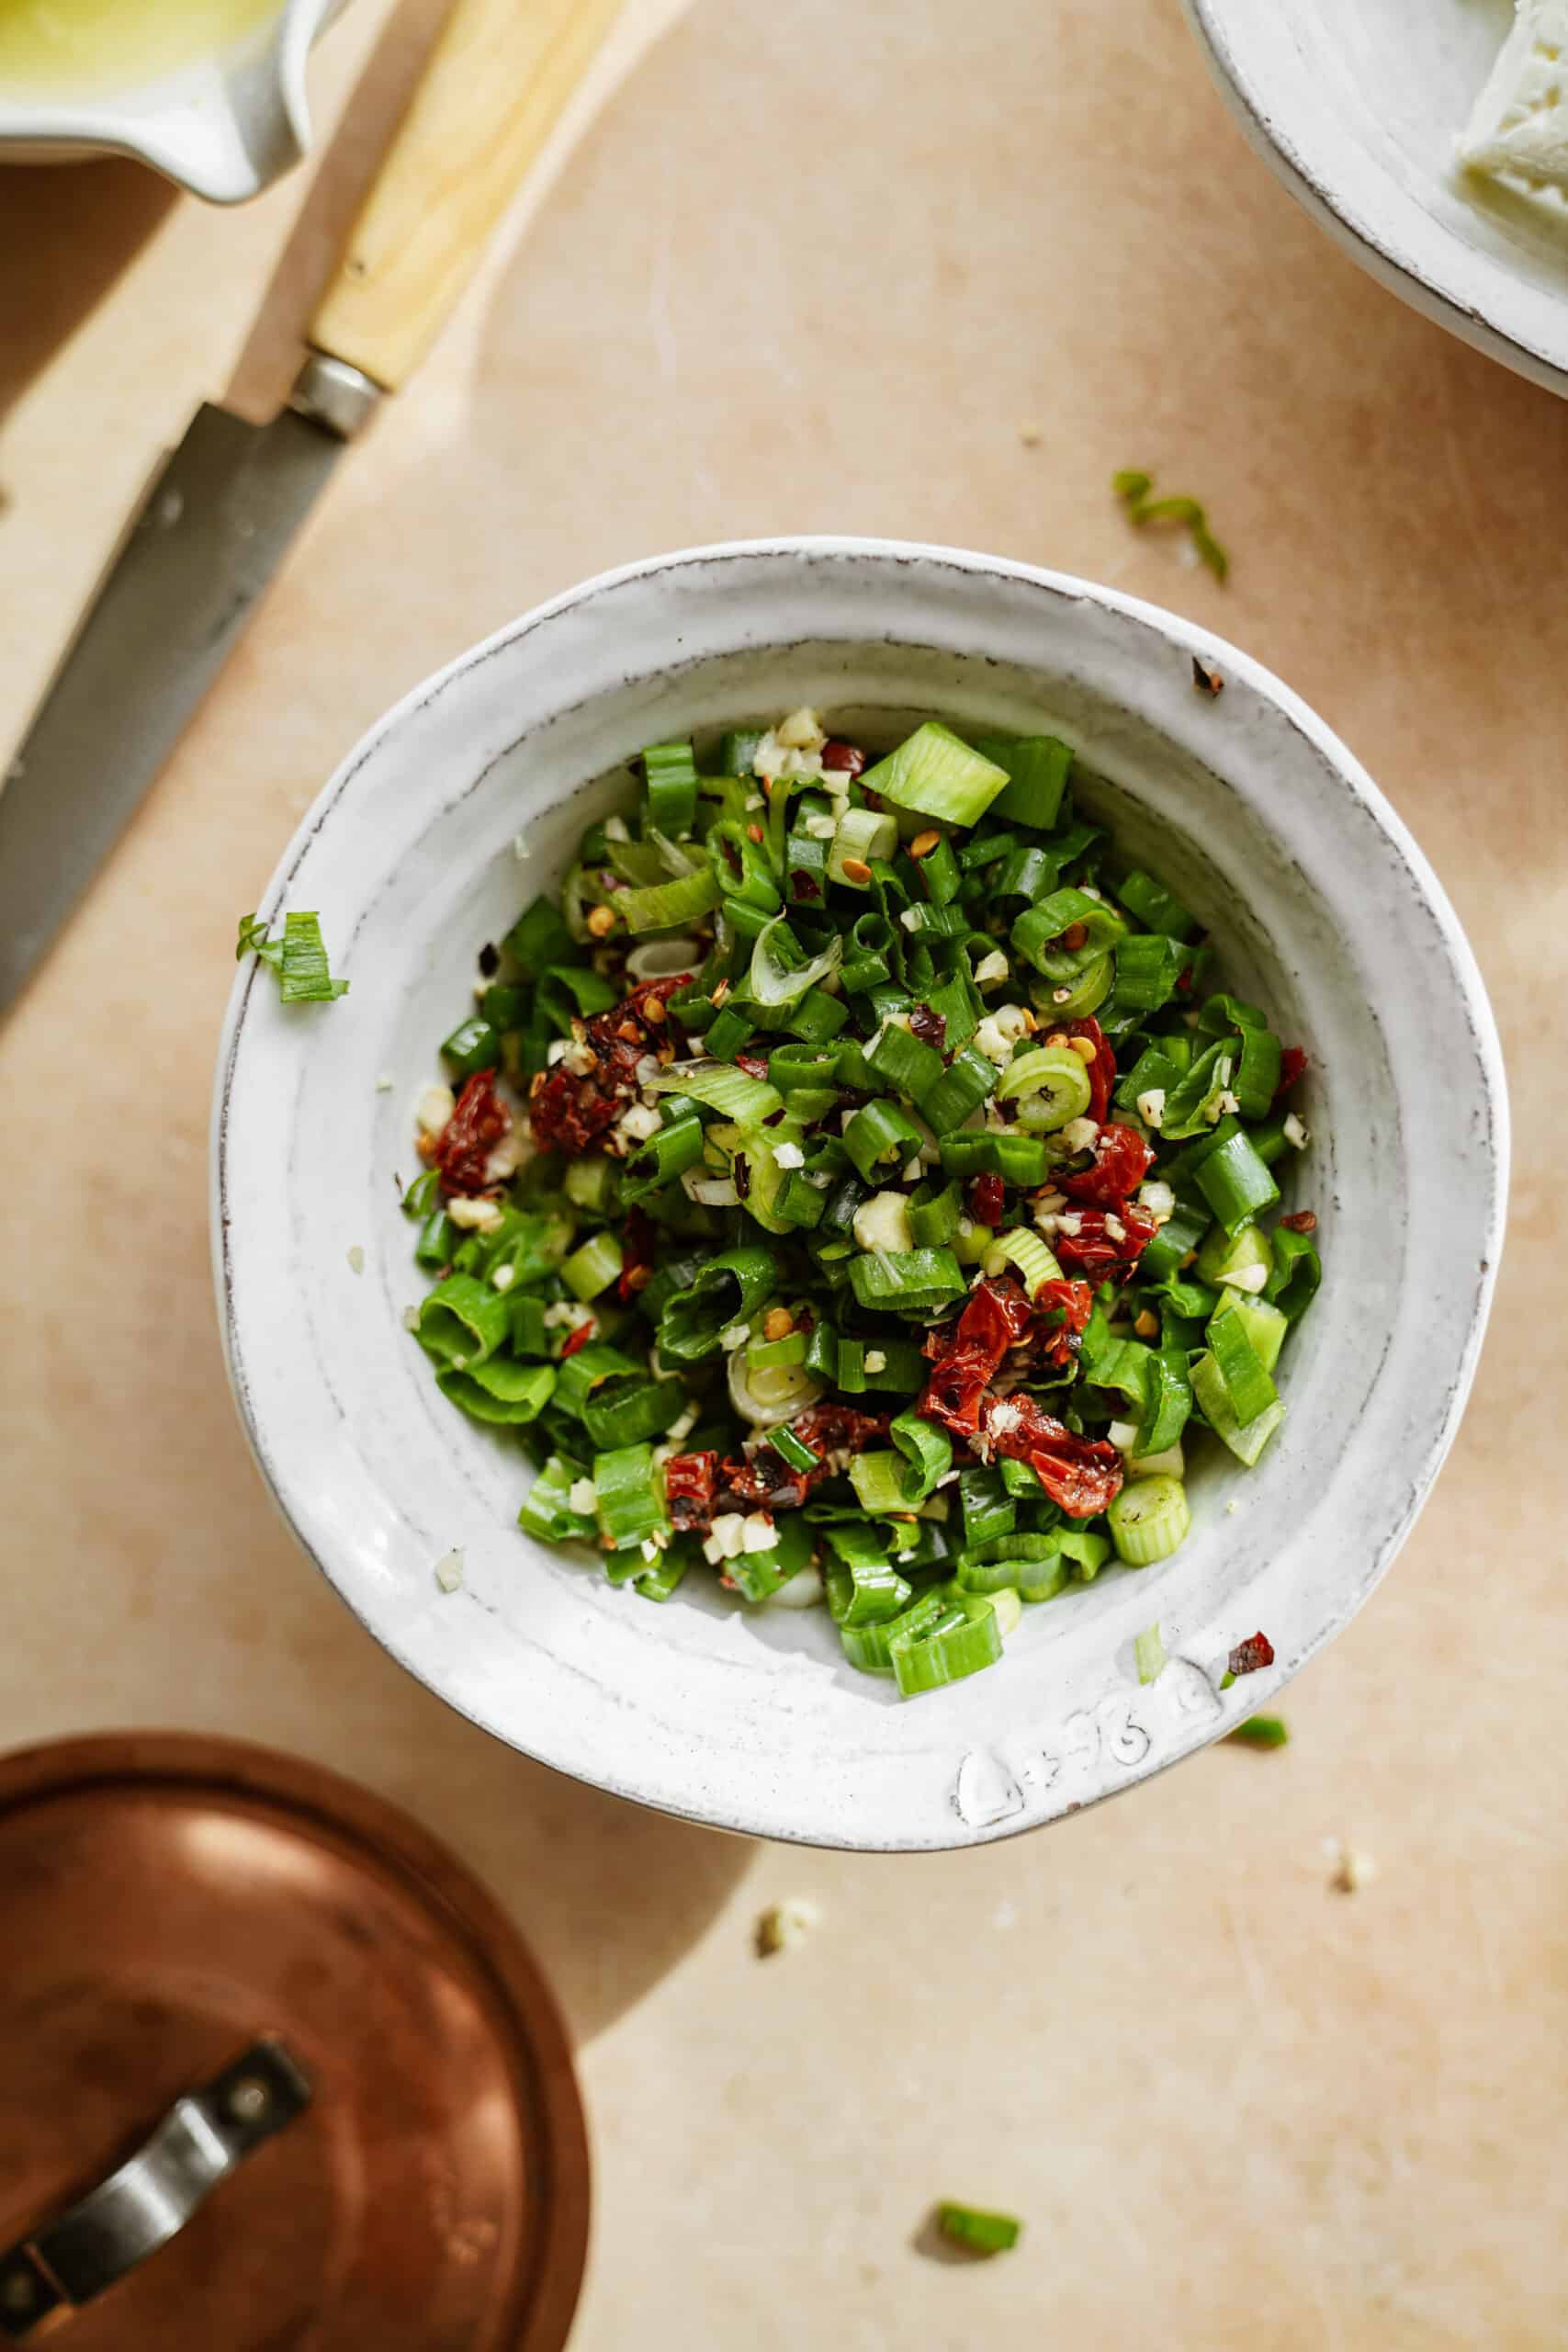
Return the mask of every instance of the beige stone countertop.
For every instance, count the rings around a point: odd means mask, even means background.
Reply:
[[[1568,808],[1568,409],[1448,338],[1362,277],[1284,196],[1231,129],[1172,0],[697,0],[626,73],[496,250],[430,361],[342,467],[224,676],[58,951],[0,1036],[8,1173],[5,1229],[3,1745],[116,1724],[224,1729],[312,1755],[403,1801],[486,1874],[539,1951],[575,2028],[597,2151],[596,2237],[573,2347],[921,2352],[1157,2343],[1189,2352],[1518,2352],[1568,2343],[1568,2168],[1562,2161],[1565,1952],[1563,1412]],[[472,639],[595,569],[682,543],[816,528],[953,542],[1084,573],[1197,616],[1278,669],[1348,740],[1421,841],[1467,925],[1495,1001],[1513,1085],[1517,1181],[1496,1310],[1468,1419],[1421,1524],[1373,1603],[1287,1692],[1288,1749],[1215,1748],[1133,1795],[1030,1838],[947,1858],[865,1859],[755,1847],[646,1815],[523,1761],[442,1708],[374,1647],[276,1523],[246,1453],[220,1366],[207,1248],[206,1115],[235,926],[320,782],[382,707]],[[0,172],[0,735],[15,740],[156,453],[232,380],[259,414],[287,379],[310,289],[434,8],[358,0],[312,68],[323,142],[388,26],[348,145],[238,214],[203,209],[123,163]],[[1107,479],[1132,463],[1205,497],[1235,565],[1224,589],[1119,514]],[[1019,2251],[984,2267],[937,2260],[915,2240],[942,2195],[1023,2215]],[[753,1916],[794,1894],[822,1907],[812,1939],[766,1964],[750,1953]],[[1376,1883],[1336,1894],[1325,1840],[1373,1855]]]

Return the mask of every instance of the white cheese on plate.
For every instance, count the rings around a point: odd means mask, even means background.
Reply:
[[[1515,23],[1458,144],[1461,161],[1472,170],[1515,175],[1539,186],[1553,186],[1568,193],[1568,0],[1517,0]]]

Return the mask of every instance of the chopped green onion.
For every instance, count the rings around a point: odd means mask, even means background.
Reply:
[[[671,840],[691,832],[696,817],[697,773],[691,741],[664,743],[647,747],[643,754],[648,790],[649,821]]]
[[[1005,768],[1010,781],[991,804],[991,816],[1015,820],[1046,833],[1056,824],[1072,764],[1071,746],[1047,734],[1013,740],[984,738],[976,746],[985,756]]]
[[[887,1646],[900,1696],[909,1697],[950,1684],[998,1662],[1002,1653],[1002,1625],[989,1597],[960,1592],[927,1626],[909,1631],[904,1620],[893,1620]]]
[[[1168,1662],[1159,1624],[1156,1623],[1138,1634],[1134,1641],[1134,1657],[1140,1685],[1147,1686],[1157,1680]]]
[[[846,808],[839,820],[828,858],[827,871],[829,882],[850,888],[870,890],[872,865],[891,860],[897,847],[897,820],[886,813],[861,807]],[[865,868],[846,872],[846,864],[852,869]]]
[[[466,1077],[481,1069],[498,1068],[501,1058],[500,1038],[494,1029],[482,1018],[474,1016],[463,1022],[442,1044],[440,1051],[459,1075]]]
[[[1182,1481],[1168,1475],[1134,1481],[1122,1487],[1110,1506],[1106,1516],[1118,1556],[1130,1566],[1144,1568],[1166,1558],[1177,1550],[1190,1531],[1190,1514]]]
[[[868,1252],[851,1261],[850,1283],[859,1303],[865,1307],[919,1314],[942,1306],[965,1295],[968,1285],[955,1257],[948,1249],[935,1249],[896,1253]]]
[[[518,1522],[524,1532],[540,1542],[555,1544],[591,1540],[596,1532],[593,1514],[574,1511],[569,1499],[580,1475],[561,1456],[551,1454],[522,1504]]]
[[[783,913],[766,925],[756,937],[746,988],[751,1004],[766,1009],[794,1007],[820,978],[838,968],[842,957],[842,940],[836,934],[822,951],[809,959],[804,959]]]
[[[881,1099],[871,1102],[855,1113],[843,1130],[842,1144],[864,1182],[874,1182],[879,1171],[898,1170],[913,1157],[918,1157],[924,1138],[896,1101]]]
[[[560,1273],[575,1296],[584,1302],[592,1299],[619,1277],[623,1267],[623,1251],[615,1235],[600,1231],[562,1262]]]
[[[862,777],[863,789],[874,792],[893,806],[955,824],[974,825],[1010,782],[1007,770],[975,751],[944,725],[932,721],[925,724]]]
[[[461,1372],[447,1366],[437,1369],[436,1381],[443,1393],[473,1419],[495,1425],[522,1426],[533,1421],[549,1400],[558,1379],[554,1367],[544,1363],[524,1363],[506,1357],[493,1356]]]
[[[1139,868],[1129,873],[1116,889],[1122,904],[1150,931],[1184,942],[1190,939],[1196,927],[1195,919],[1156,878]]]
[[[453,1273],[429,1293],[421,1306],[417,1336],[428,1351],[456,1370],[467,1370],[491,1355],[507,1338],[508,1312],[505,1296],[468,1273]]]
[[[1202,1159],[1196,1171],[1196,1184],[1227,1234],[1233,1234],[1280,1197],[1278,1184],[1253,1148],[1245,1129],[1239,1129]]]
[[[1008,1230],[1001,1236],[998,1245],[1022,1276],[1025,1292],[1030,1299],[1035,1299],[1043,1283],[1062,1279],[1062,1270],[1055,1257],[1041,1237],[1031,1228],[1021,1227]]]
[[[1267,1407],[1243,1427],[1231,1403],[1228,1388],[1212,1352],[1204,1351],[1191,1364],[1191,1380],[1195,1399],[1210,1427],[1237,1459],[1250,1466],[1255,1464],[1286,1416],[1282,1399]]]
[[[1236,1427],[1242,1430],[1277,1402],[1277,1394],[1273,1381],[1256,1352],[1246,1324],[1236,1316],[1215,1313],[1210,1319],[1206,1333],[1213,1360],[1223,1382]]]
[[[637,1443],[596,1453],[592,1467],[597,1526],[602,1541],[612,1552],[622,1552],[649,1541],[669,1526],[649,1444]]]
[[[726,1061],[709,1060],[668,1066],[649,1082],[652,1091],[683,1093],[724,1120],[741,1125],[757,1126],[784,1107],[784,1099],[772,1084],[753,1078]]]
[[[1031,1106],[1030,1127],[1040,1132],[1054,1132],[1087,1113],[1091,1100],[1091,1082],[1085,1061],[1068,1047],[1041,1046],[1020,1054],[1003,1070],[997,1091],[1000,1100],[1017,1100]]]
[[[942,1077],[920,1100],[919,1110],[939,1139],[962,1127],[967,1118],[987,1101],[998,1083],[998,1067],[973,1046],[966,1045],[951,1061]]]
[[[628,931],[635,934],[680,929],[706,914],[719,902],[720,888],[712,868],[705,868],[639,888],[627,888],[615,893],[610,902]]]
[[[659,1351],[662,1359],[672,1364],[694,1364],[719,1351],[721,1332],[748,1322],[775,1285],[776,1272],[773,1253],[764,1247],[750,1246],[728,1252],[703,1264],[687,1286],[668,1298],[659,1320]]]

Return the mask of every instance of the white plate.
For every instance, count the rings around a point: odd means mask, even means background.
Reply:
[[[1438,323],[1551,390],[1568,394],[1568,207],[1551,194],[1535,194],[1457,170],[1453,149],[1513,21],[1510,0],[1183,0],[1218,84],[1247,139],[1295,197],[1372,276]]]
[[[620,1793],[729,1829],[866,1849],[931,1849],[1011,1835],[1148,1777],[1252,1713],[1358,1609],[1405,1536],[1453,1434],[1477,1356],[1500,1244],[1506,1154],[1504,1079],[1482,980],[1441,890],[1393,811],[1327,728],[1259,666],[1173,616],[1079,582],[967,553],[828,538],[695,550],[607,574],[517,622],[412,693],[352,753],[309,813],[265,894],[262,912],[314,908],[352,992],[336,1005],[282,1008],[270,974],[253,963],[235,981],[214,1105],[214,1234],[220,1299],[234,1393],[264,1473],[303,1543],[368,1630],[448,1702],[536,1758]],[[1283,1360],[1287,1425],[1253,1473],[1196,1447],[1194,1535],[1168,1566],[1116,1572],[1026,1614],[998,1668],[908,1704],[845,1665],[825,1611],[744,1611],[697,1574],[662,1608],[522,1537],[513,1522],[529,1474],[519,1452],[446,1406],[400,1317],[422,1289],[397,1189],[415,1170],[411,1108],[469,992],[476,954],[558,870],[581,826],[616,794],[612,770],[643,742],[806,702],[896,731],[920,711],[1004,729],[1045,726],[1068,737],[1104,782],[1094,801],[1223,937],[1229,977],[1314,1056],[1305,1112],[1317,1135],[1293,1185],[1319,1215],[1326,1284]],[[1220,1693],[1229,1646],[1261,1628],[1277,1665]],[[1131,1664],[1134,1635],[1157,1619],[1172,1663],[1144,1690]],[[434,1566],[455,1544],[467,1559],[463,1588],[444,1596]],[[1226,683],[1218,700],[1194,691],[1192,654],[1215,662]]]

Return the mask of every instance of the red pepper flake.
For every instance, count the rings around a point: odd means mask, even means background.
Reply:
[[[656,1233],[652,1222],[641,1207],[635,1204],[628,1212],[622,1231],[623,1267],[617,1283],[617,1296],[623,1304],[629,1302],[650,1280],[654,1269]]]
[[[1292,1046],[1283,1048],[1280,1060],[1280,1076],[1272,1099],[1276,1102],[1299,1081],[1309,1067],[1309,1058],[1303,1048]]]
[[[755,1054],[737,1053],[734,1057],[734,1065],[754,1079],[765,1080],[768,1075],[768,1065],[765,1057]]]
[[[823,769],[829,772],[845,774],[852,777],[860,775],[865,768],[867,755],[862,749],[840,739],[831,739],[825,745],[821,755]]]
[[[1222,675],[1200,659],[1197,655],[1193,655],[1191,661],[1194,689],[1215,698],[1223,692],[1224,682]]]
[[[1302,1210],[1282,1216],[1279,1221],[1283,1227],[1298,1234],[1308,1235],[1314,1233],[1317,1228],[1318,1220],[1315,1213],[1309,1210]]]
[[[1083,946],[1088,937],[1087,926],[1081,922],[1075,922],[1066,927],[1055,944],[1066,952],[1075,952]]]
[[[808,900],[821,896],[817,879],[808,870],[802,868],[794,868],[790,876],[792,894],[796,900]]]
[[[973,1179],[968,1191],[967,1204],[970,1216],[977,1223],[988,1228],[995,1227],[1002,1215],[1004,1201],[1003,1181],[998,1173],[983,1171]]]
[[[671,1455],[664,1464],[665,1496],[672,1526],[679,1532],[706,1531],[713,1516],[718,1461],[716,1451]]]
[[[561,1349],[559,1362],[568,1360],[594,1337],[597,1329],[596,1320],[591,1317],[572,1330]]]
[[[1064,1024],[1066,1035],[1088,1038],[1095,1046],[1094,1059],[1087,1064],[1091,1090],[1088,1116],[1097,1123],[1104,1122],[1117,1074],[1117,1067],[1113,1050],[1098,1022],[1093,1017],[1084,1017]]]
[[[1060,1172],[1055,1179],[1060,1190],[1076,1201],[1118,1209],[1134,1193],[1153,1163],[1154,1154],[1136,1130],[1116,1122],[1102,1125],[1093,1148],[1094,1164],[1075,1173]]]
[[[1230,1675],[1239,1677],[1269,1666],[1274,1662],[1275,1651],[1268,1637],[1260,1631],[1237,1645],[1230,1651],[1227,1665]]]
[[[486,1189],[486,1166],[491,1150],[511,1129],[511,1116],[496,1091],[496,1071],[492,1069],[473,1073],[465,1082],[452,1115],[435,1145],[435,1161],[439,1168],[441,1191],[448,1197],[478,1195]]]
[[[909,1032],[921,1041],[932,1045],[940,1051],[945,1050],[946,1030],[946,1016],[924,1005],[916,1005],[909,1013]]]

